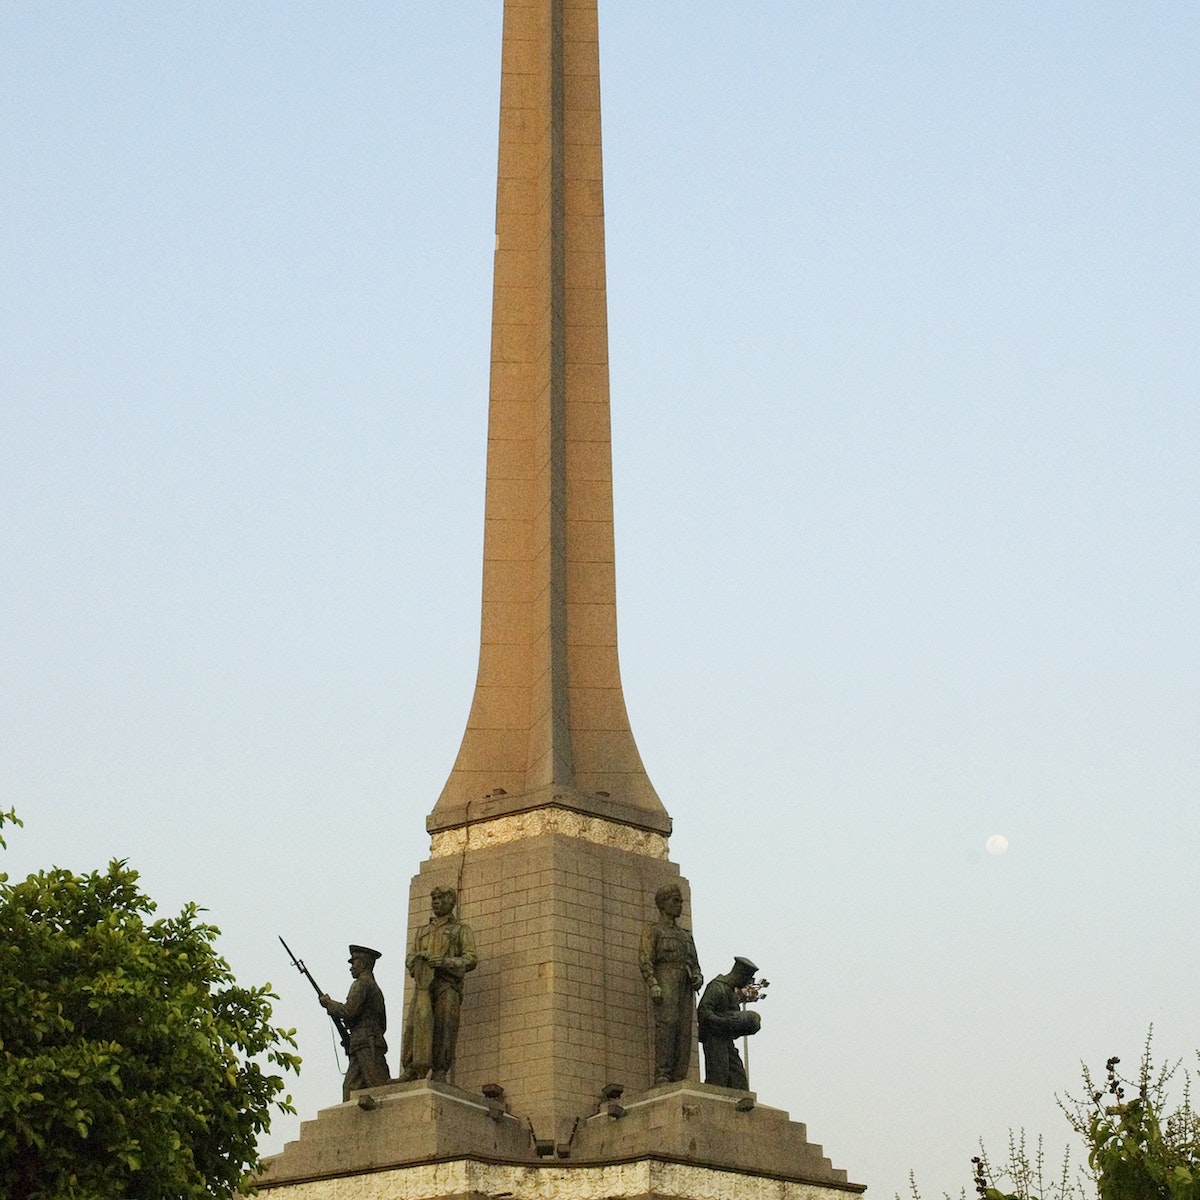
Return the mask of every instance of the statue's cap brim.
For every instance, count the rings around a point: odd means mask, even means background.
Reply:
[[[757,965],[747,958],[742,956],[736,956],[734,960],[735,967],[739,967],[752,973],[758,970]]]
[[[382,956],[381,952],[371,948],[354,944],[349,945],[349,952],[351,957],[362,956],[368,956],[377,961]]]

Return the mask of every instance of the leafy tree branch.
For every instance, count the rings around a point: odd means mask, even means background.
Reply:
[[[1124,1078],[1119,1071],[1120,1058],[1108,1058],[1102,1081],[1096,1081],[1087,1065],[1082,1067],[1083,1095],[1058,1097],[1059,1106],[1083,1144],[1086,1167],[1073,1173],[1069,1146],[1060,1169],[1052,1174],[1046,1170],[1042,1140],[1031,1152],[1024,1133],[1010,1134],[1006,1157],[994,1165],[985,1147],[972,1159],[973,1189],[979,1200],[1200,1200],[1200,1117],[1190,1104],[1190,1077],[1178,1062],[1155,1068],[1148,1035],[1135,1079]],[[1182,1075],[1179,1103],[1172,1101],[1171,1084]],[[910,1176],[912,1200],[922,1200],[914,1179]]]

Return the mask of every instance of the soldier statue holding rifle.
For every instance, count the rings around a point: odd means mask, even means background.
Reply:
[[[359,945],[349,945],[349,963],[354,982],[344,1003],[334,1001],[320,987],[302,960],[297,959],[282,936],[280,941],[293,964],[311,984],[336,1027],[349,1062],[343,1083],[343,1101],[347,1101],[354,1090],[382,1085],[389,1082],[389,1071],[385,1059],[387,1047],[384,1035],[387,1023],[384,997],[373,975],[374,964],[381,956],[381,952]]]
[[[353,1090],[386,1084],[390,1077],[386,1059],[387,1044],[384,1036],[387,1023],[384,997],[373,975],[374,964],[381,955],[377,950],[351,944],[349,964],[354,981],[344,1003],[333,1000],[328,994],[321,994],[320,1003],[332,1017],[344,1019],[349,1031],[348,1066],[343,1083],[343,1100],[348,1100]]]

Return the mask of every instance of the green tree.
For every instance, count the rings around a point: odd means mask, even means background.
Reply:
[[[15,1200],[186,1200],[248,1193],[250,1173],[258,1167],[257,1137],[268,1129],[272,1110],[293,1111],[282,1076],[269,1068],[298,1071],[293,1032],[271,1026],[270,987],[240,987],[214,946],[219,930],[199,920],[197,906],[189,903],[176,918],[154,919],[155,903],[140,890],[137,872],[116,860],[104,871],[81,876],[56,867],[13,884],[0,874],[0,1195]],[[0,812],[0,826],[16,817]]]
[[[985,1147],[972,1159],[974,1191],[980,1200],[1200,1200],[1200,1118],[1190,1103],[1190,1076],[1182,1071],[1181,1100],[1175,1105],[1170,1094],[1172,1081],[1181,1073],[1179,1063],[1155,1069],[1148,1036],[1135,1081],[1123,1077],[1118,1070],[1120,1059],[1112,1056],[1106,1063],[1103,1082],[1098,1084],[1085,1064],[1082,1075],[1085,1090],[1082,1098],[1059,1097],[1059,1106],[1085,1147],[1086,1167],[1073,1173],[1069,1147],[1065,1153],[1061,1169],[1051,1174],[1046,1169],[1041,1138],[1035,1151],[1029,1151],[1024,1133],[1010,1134],[1006,1157],[993,1164]],[[920,1200],[919,1189],[912,1182],[912,1199]]]

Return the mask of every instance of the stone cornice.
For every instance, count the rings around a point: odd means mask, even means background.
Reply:
[[[433,833],[431,837],[431,858],[438,858],[505,845],[528,838],[556,834],[661,860],[668,859],[668,838],[661,833],[583,813],[564,807],[549,805],[544,807],[486,819]]]
[[[503,1196],[516,1200],[639,1200],[652,1196],[657,1200],[843,1200],[847,1193],[861,1194],[861,1186],[805,1183],[652,1159],[597,1166],[528,1166],[488,1163],[467,1159],[277,1186],[259,1185],[274,1200],[443,1200],[448,1197]]]

